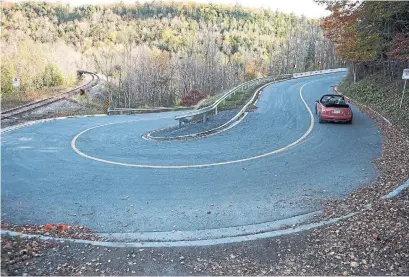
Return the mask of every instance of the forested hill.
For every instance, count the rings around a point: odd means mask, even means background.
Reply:
[[[112,87],[126,94],[126,105],[173,105],[182,96],[195,88],[209,94],[217,93],[247,79],[262,75],[272,75],[339,66],[340,61],[331,42],[325,39],[319,21],[263,9],[253,9],[237,6],[171,2],[173,3],[155,2],[129,5],[119,4],[104,6],[87,5],[78,7],[40,2],[23,2],[2,7],[2,41],[6,42],[2,50],[2,75],[6,81],[17,74],[22,80],[21,91],[31,91],[46,87],[68,82],[78,68],[98,71],[111,78]],[[11,93],[13,89],[10,83],[2,83],[2,91]]]
[[[74,46],[82,52],[93,46],[97,46],[103,43],[112,43],[116,44],[131,40],[139,44],[145,43],[150,46],[154,46],[167,51],[176,52],[188,47],[190,40],[195,38],[197,34],[209,31],[219,32],[219,43],[222,51],[229,55],[239,52],[243,54],[251,52],[261,55],[269,55],[277,42],[291,34],[296,35],[310,36],[315,39],[320,37],[319,22],[296,16],[260,9],[252,9],[234,6],[188,3],[163,3],[159,2],[130,5],[121,4],[108,6],[86,6],[74,7],[58,5],[42,2],[28,2],[18,4],[2,9],[3,38],[7,40],[30,38],[38,42],[45,43],[54,42],[58,39],[63,39],[66,43]]]

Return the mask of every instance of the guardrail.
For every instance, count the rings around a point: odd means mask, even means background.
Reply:
[[[292,78],[297,78],[310,76],[326,74],[340,72],[345,72],[349,69],[345,68],[338,68],[336,69],[332,69],[316,71],[312,71],[300,73],[294,73],[292,76]]]
[[[241,90],[248,89],[249,86],[254,84],[261,85],[261,84],[278,80],[304,77],[316,75],[327,74],[329,73],[344,72],[348,70],[345,68],[339,68],[335,69],[332,69],[299,73],[290,74],[286,74],[275,77],[269,76],[251,80],[247,82],[241,84],[235,87],[224,94],[211,105],[200,109],[190,111],[179,115],[174,118],[179,121],[179,126],[180,128],[183,124],[192,121],[189,119],[198,115],[202,115],[202,122],[207,122],[207,113],[214,110],[216,115],[218,112],[218,107],[220,103],[225,102],[226,99],[231,97]],[[108,109],[108,114],[121,114],[127,112],[135,112],[139,113],[172,111],[189,110],[194,107],[179,108],[175,108],[159,107],[157,108],[118,108]]]
[[[267,82],[263,85],[257,88],[253,94],[251,98],[241,109],[235,116],[225,123],[215,128],[198,133],[179,136],[173,137],[158,137],[151,135],[158,132],[167,130],[169,131],[178,127],[173,127],[167,128],[151,131],[143,135],[144,139],[160,141],[169,141],[191,139],[206,136],[220,132],[229,128],[238,120],[244,116],[248,108],[258,97],[263,89],[270,84],[274,83],[288,79],[291,79],[291,73],[286,75],[282,75],[275,78],[272,82]]]
[[[271,77],[271,76],[254,79],[239,85],[230,90],[223,95],[211,105],[200,109],[181,114],[175,117],[175,120],[179,120],[179,127],[181,127],[184,123],[189,122],[188,118],[192,118],[198,115],[202,115],[202,121],[204,124],[207,120],[207,112],[214,110],[216,115],[218,112],[218,105],[223,102],[224,104],[226,99],[231,97],[241,90],[242,91],[246,89],[250,86],[255,84],[258,85],[265,83],[271,82],[282,79],[289,79],[293,76],[291,74],[287,74],[277,77]]]
[[[165,112],[174,111],[178,111],[189,110],[193,108],[191,107],[179,107],[175,108],[163,107],[158,107],[154,108],[117,108],[109,109],[107,110],[108,114],[109,115],[118,114],[122,115],[121,114],[128,112],[145,113]]]

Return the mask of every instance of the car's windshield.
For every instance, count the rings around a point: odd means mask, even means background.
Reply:
[[[324,96],[321,101],[324,105],[328,106],[339,105],[347,105],[347,104],[342,96],[332,95],[327,95],[329,96]]]

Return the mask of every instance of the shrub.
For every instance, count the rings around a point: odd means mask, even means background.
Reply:
[[[200,91],[198,90],[191,90],[187,95],[182,98],[180,104],[183,106],[191,106],[196,104],[201,100],[207,97],[206,96],[206,95]]]
[[[46,67],[44,71],[42,79],[43,79],[43,85],[47,87],[50,87],[59,86],[63,84],[64,79],[60,70],[54,65],[50,63],[49,63]]]
[[[14,90],[12,78],[13,78],[12,74],[10,70],[4,66],[1,66],[1,93],[4,94],[11,94]]]

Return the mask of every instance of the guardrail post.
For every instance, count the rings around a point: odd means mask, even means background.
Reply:
[[[202,122],[205,123],[206,123],[206,111],[205,113],[204,111],[203,116]]]
[[[215,110],[215,115],[219,114],[218,113],[218,107],[216,105]]]
[[[179,128],[182,127],[182,119],[179,119]]]

